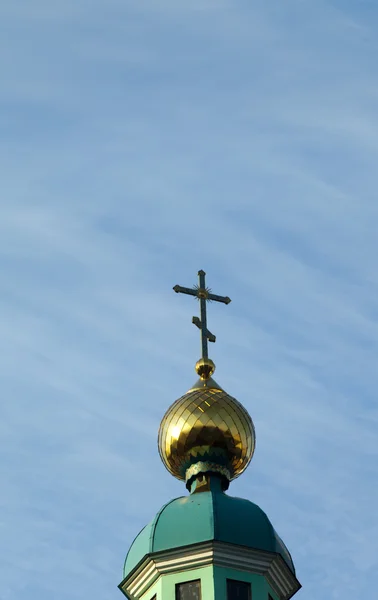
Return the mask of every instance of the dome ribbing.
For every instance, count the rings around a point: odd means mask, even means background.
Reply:
[[[281,555],[294,575],[295,569],[291,556],[285,545],[274,529],[266,514],[255,504],[247,500],[230,496],[222,492],[218,483],[218,489],[178,498],[171,501],[162,508],[151,523],[145,527],[135,539],[126,558],[124,569],[124,578],[147,556],[153,553],[192,545],[208,541],[217,541],[274,553]]]

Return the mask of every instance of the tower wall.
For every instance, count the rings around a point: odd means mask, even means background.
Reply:
[[[229,579],[238,585],[250,584],[253,600],[289,600],[299,589],[300,585],[294,574],[279,554],[251,549],[245,547],[214,541],[215,542],[202,543],[183,548],[153,553],[144,557],[138,566],[128,574],[119,586],[129,600],[176,600],[176,585],[196,581],[200,583],[201,594],[198,600],[239,600],[239,596],[233,597],[233,593],[227,591],[227,584]],[[240,596],[240,600],[252,600],[248,594],[244,598]]]
[[[162,577],[162,600],[176,600],[176,585],[178,584],[200,579],[201,583],[201,598],[204,600],[216,600],[214,592],[214,579],[213,568],[210,566],[167,575]]]
[[[251,584],[252,600],[268,600],[270,595],[273,600],[280,600],[266,580],[264,576],[253,573],[225,567],[214,566],[213,570],[214,582],[214,596],[215,600],[232,600],[227,597],[227,579],[246,582]]]
[[[142,594],[138,600],[153,600],[156,595],[156,600],[176,600],[176,585],[195,580],[200,580],[201,584],[201,600],[234,600],[227,597],[227,579],[250,583],[253,600],[280,600],[280,598],[269,584],[264,576],[226,567],[209,566],[200,568],[175,572],[170,574],[162,575]]]

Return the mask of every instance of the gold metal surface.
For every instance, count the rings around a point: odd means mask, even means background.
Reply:
[[[198,454],[198,461],[203,460],[202,455],[208,448],[211,454],[219,454],[227,463],[231,475],[230,480],[238,477],[247,467],[253,455],[255,446],[255,433],[252,421],[248,413],[242,405],[218,386],[214,381],[210,380],[211,387],[205,387],[206,382],[199,380],[196,385],[183,396],[173,403],[164,416],[160,425],[158,440],[159,452],[163,462],[170,473],[180,480],[185,480],[184,466]]]
[[[202,298],[207,300],[209,297],[209,290],[205,288],[198,287],[197,290],[197,294],[198,298]]]
[[[195,370],[202,380],[206,380],[210,378],[213,374],[216,368],[214,363],[211,359],[207,358],[202,358],[197,361],[197,362],[195,366]]]

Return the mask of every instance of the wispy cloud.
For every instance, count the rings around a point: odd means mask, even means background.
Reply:
[[[257,426],[257,450],[250,469],[229,490],[261,504],[291,550],[303,588],[297,595],[305,600],[346,599],[369,594],[377,583],[377,456],[376,353],[378,345],[376,164],[378,159],[376,36],[378,10],[369,2],[238,2],[198,0],[187,5],[171,1],[48,2],[39,0],[30,5],[19,0],[0,7],[2,84],[0,93],[1,247],[0,343],[3,409],[0,427],[3,443],[1,511],[2,598],[81,598],[86,594],[107,599],[117,597],[123,559],[134,536],[167,500],[186,491],[164,471],[155,448],[158,424],[168,405],[191,386],[200,343],[190,321],[197,304],[170,291],[173,284],[191,285],[199,268],[207,269],[209,285],[233,299],[230,307],[211,305],[211,328],[218,336],[212,352],[217,365],[216,379],[247,406]]]

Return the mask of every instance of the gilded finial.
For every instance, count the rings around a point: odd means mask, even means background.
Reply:
[[[229,304],[232,300],[227,296],[221,296],[212,293],[210,288],[206,287],[205,278],[206,273],[201,269],[198,273],[198,285],[192,288],[188,288],[177,285],[172,288],[177,293],[182,293],[196,297],[200,303],[200,318],[195,316],[192,319],[192,323],[196,325],[201,331],[201,343],[202,357],[196,364],[196,371],[202,380],[209,379],[215,370],[215,364],[208,356],[208,342],[215,342],[217,337],[207,329],[207,318],[206,301],[214,301]]]
[[[213,374],[215,370],[215,364],[211,359],[207,358],[202,358],[197,361],[197,362],[195,366],[196,373],[198,374],[202,381],[203,380],[208,380]]]

